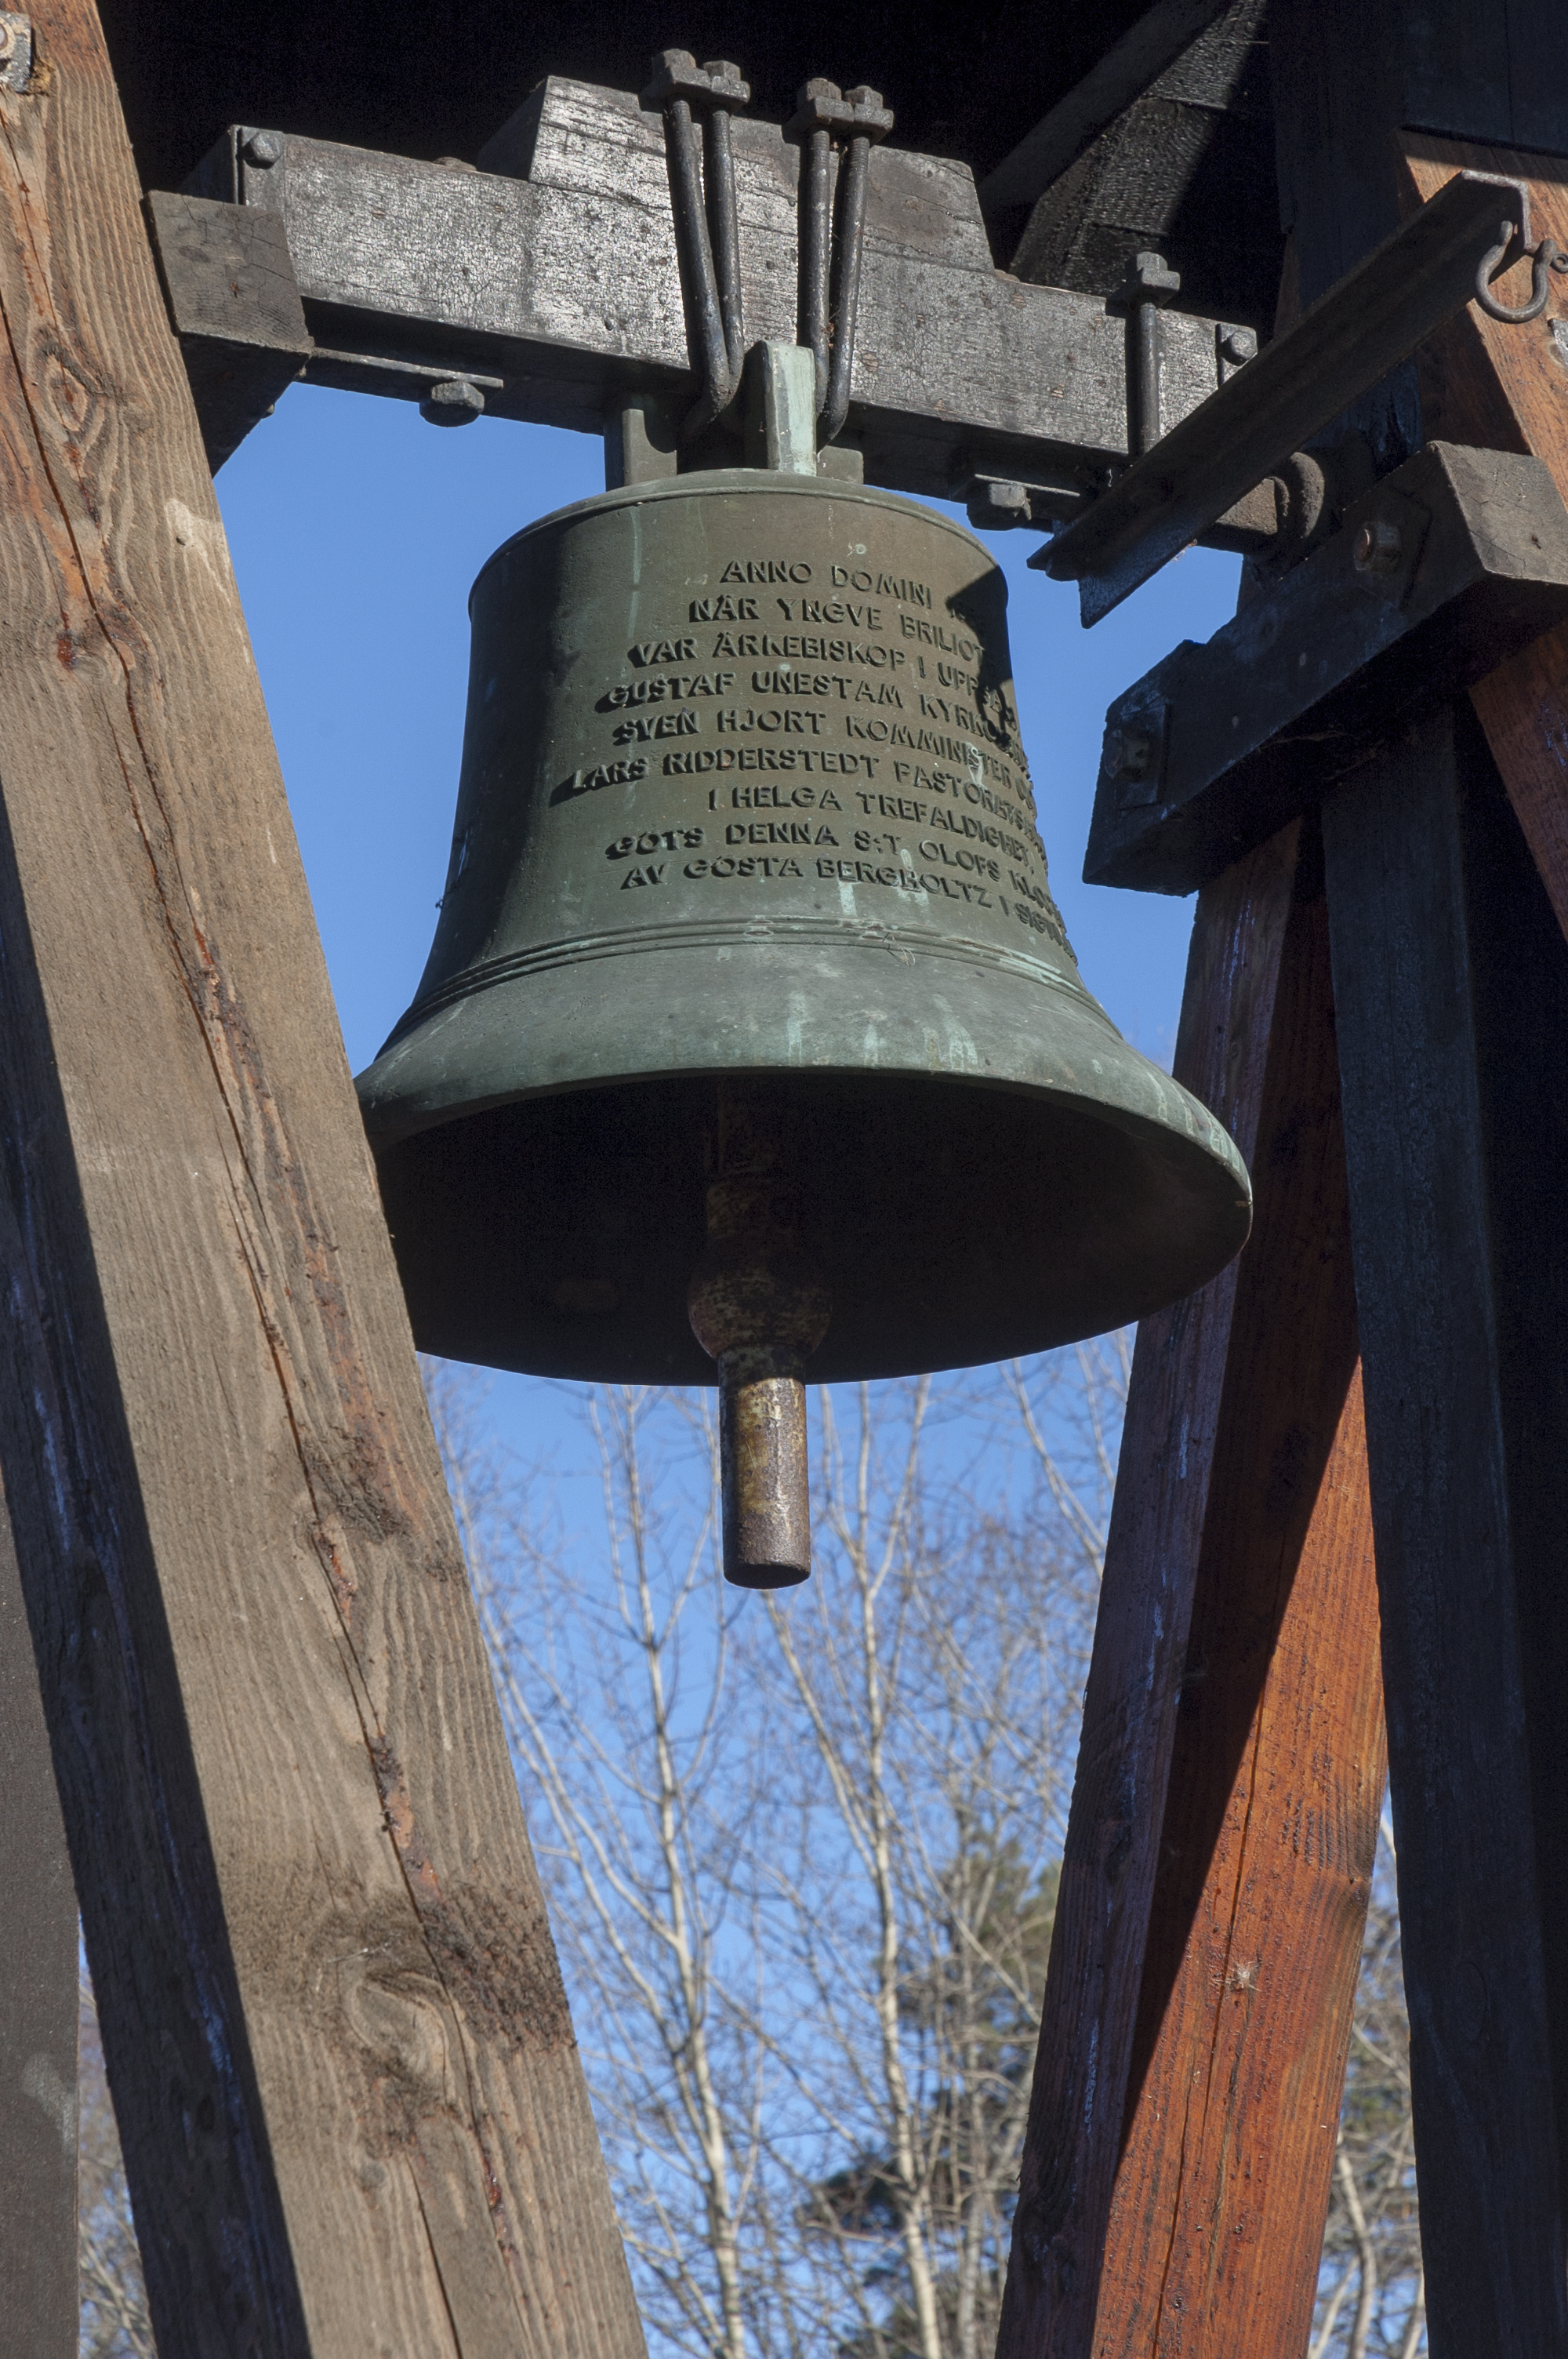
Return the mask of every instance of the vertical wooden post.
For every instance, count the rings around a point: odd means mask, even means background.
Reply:
[[[1300,2284],[1274,2285],[1257,2242],[1287,2219],[1296,2245],[1320,2236],[1381,1785],[1375,1639],[1355,1386],[1356,1346],[1323,904],[1314,832],[1292,826],[1199,897],[1176,1070],[1231,1125],[1253,1169],[1258,1225],[1243,1258],[1206,1290],[1141,1327],[1072,1807],[999,2352],[1007,2359],[1060,2359],[1189,2347],[1227,2354],[1287,2347],[1273,2331],[1299,2310]]]
[[[1552,1077],[1568,1034],[1568,951],[1473,718],[1462,709],[1442,708],[1392,755],[1328,799],[1324,819],[1378,1552],[1430,2344],[1435,2359],[1484,2352],[1551,2359],[1568,2352],[1561,2148],[1568,2105],[1568,1849],[1563,1827],[1559,1732],[1568,1680],[1568,1614],[1560,1571],[1568,1510],[1568,1379],[1561,1343],[1568,1314],[1568,1256],[1559,1201],[1568,1120]]]
[[[1301,2353],[1310,2332],[1385,1773],[1378,1619],[1325,907],[1321,886],[1296,899],[1274,1017],[1291,1056],[1279,1059],[1258,1142],[1258,1217],[1238,1292],[1151,1913],[1126,2113],[1091,2349],[1124,2359],[1200,2351],[1208,2359]]]
[[[0,1803],[5,1829],[5,1966],[0,1983],[0,2316],[6,2347],[27,2359],[74,2359],[78,2343],[77,2204],[77,1910],[27,1616],[7,1521],[0,1501]]]
[[[189,394],[160,301],[120,110],[92,0],[37,0],[37,71],[27,93],[0,92],[0,1455],[162,2359],[418,2359],[635,2354],[642,2343],[606,2179]]]

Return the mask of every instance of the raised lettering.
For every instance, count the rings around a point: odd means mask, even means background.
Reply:
[[[649,765],[646,757],[638,756],[577,770],[553,790],[549,799],[553,805],[609,786],[632,784],[646,777]]]
[[[688,707],[676,712],[667,712],[650,717],[633,718],[618,723],[612,734],[615,744],[622,744],[695,734],[698,734],[699,721],[697,712]]]
[[[649,640],[632,646],[628,650],[629,658],[640,667],[675,663],[694,658],[696,655],[696,641],[689,637]]]

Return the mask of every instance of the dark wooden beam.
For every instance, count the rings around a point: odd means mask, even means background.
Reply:
[[[1068,168],[1088,147],[1151,86],[1230,5],[1230,0],[1157,0],[979,184],[980,201],[988,211],[1031,203]]]
[[[1114,2317],[1130,2352],[1156,2348],[1162,2271],[1178,2238],[1184,2295],[1224,2326],[1205,2357],[1284,2347],[1268,2332],[1300,2310],[1301,2272],[1269,2288],[1269,2265],[1213,2286],[1227,2237],[1289,2219],[1293,2250],[1321,2237],[1337,2100],[1380,1787],[1369,1570],[1351,1391],[1356,1358],[1323,904],[1314,840],[1293,823],[1199,896],[1176,1071],[1232,1128],[1255,1176],[1257,1228],[1238,1265],[1140,1331],[1071,1811],[999,2352],[1003,2359],[1088,2359]],[[1237,2141],[1278,2156],[1252,2190],[1229,2181]],[[1232,1821],[1235,1796],[1259,1773],[1271,1790],[1250,1828]],[[1323,1832],[1314,1857],[1292,1858],[1291,1831],[1304,1811]],[[1229,2075],[1236,2089],[1191,2118],[1192,2085]],[[1320,1709],[1321,1756],[1293,1749]],[[1127,2284],[1111,2286],[1108,2231]]]
[[[601,2158],[189,392],[155,275],[118,102],[92,0],[38,0],[34,84],[0,96],[0,1460],[162,2359],[357,2359],[373,2349],[442,2359],[639,2354],[643,2344]]]
[[[37,1670],[8,1519],[0,1503],[0,1786],[6,1837],[5,1964],[0,1982],[0,2308],[5,2347],[27,2359],[76,2359],[79,2318],[77,2253],[77,1908]]]
[[[1568,1254],[1560,1203],[1568,1122],[1554,1079],[1568,1030],[1568,951],[1473,717],[1447,706],[1325,801],[1324,824],[1371,1462],[1430,2344],[1434,2359],[1487,2352],[1552,2359],[1568,2351],[1562,2160],[1568,2036],[1568,1853],[1562,1804],[1563,1697],[1568,1690],[1568,1614],[1561,1577],[1562,1532],[1568,1522]]]
[[[1123,102],[1101,124],[1093,121],[1110,86],[1091,76],[1093,106],[1074,112],[1069,100],[1045,125],[1040,148],[987,177],[980,193],[1000,249],[1011,251],[1011,268],[1022,278],[1108,296],[1118,288],[1139,250],[1157,250],[1181,278],[1180,304],[1262,331],[1272,314],[1281,260],[1273,175],[1265,0],[1230,0],[1141,86],[1129,91],[1138,50],[1123,43],[1116,93]]]

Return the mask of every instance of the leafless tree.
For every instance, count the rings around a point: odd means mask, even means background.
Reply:
[[[1379,1867],[1367,1929],[1310,2359],[1414,2359],[1425,2347],[1424,2289],[1420,2245],[1410,2089],[1409,2035],[1400,1967],[1398,1916],[1393,1894],[1393,1834],[1385,1818]]]
[[[717,1569],[713,1432],[699,1402],[654,1394],[598,1393],[589,1408],[598,1495],[591,1529],[562,1512],[559,1477],[509,1491],[476,1441],[462,1380],[438,1371],[432,1391],[514,1744],[525,1772],[552,1907],[650,2333],[666,2348],[713,2355],[847,2352],[867,2359],[979,2359],[994,2331],[1114,1451],[1126,1360],[1117,1351],[1060,1365],[821,1397],[816,1408],[816,1575],[807,1590],[768,1600],[725,1591]]]
[[[992,2347],[1050,1930],[1071,1756],[1115,1465],[1127,1356],[1119,1341],[978,1377],[823,1396],[816,1411],[816,1576],[808,1589],[769,1600],[728,1591],[718,1575],[714,1434],[700,1400],[611,1390],[587,1397],[584,1464],[516,1473],[488,1440],[480,1379],[435,1365],[430,1389],[510,1731],[530,1803],[585,2057],[654,2349],[735,2359],[981,2359]],[[1416,2359],[1425,2338],[1391,1840],[1387,1829],[1368,1934],[1310,2359]],[[152,2359],[154,2349],[89,1991],[83,1988],[81,2127],[82,2359]]]
[[[115,2120],[106,2079],[91,1984],[83,1971],[79,1992],[79,2264],[81,2308],[78,2359],[157,2359]]]

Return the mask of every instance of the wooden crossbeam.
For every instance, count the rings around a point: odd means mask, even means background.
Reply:
[[[34,82],[0,97],[0,1460],[162,2359],[636,2354],[643,2346],[609,2190],[197,424],[157,282],[115,90],[92,0],[38,0]]]
[[[265,383],[252,419],[276,396],[276,371],[417,399],[430,380],[386,365],[396,355],[486,374],[490,413],[598,432],[633,394],[689,400],[689,363],[661,117],[633,96],[552,76],[481,153],[481,170],[447,167],[276,131],[276,160],[250,164],[243,126],[221,142],[189,183],[194,200],[269,216],[281,225],[318,355],[305,358],[273,316],[276,260],[263,254],[249,274],[217,221],[191,221],[183,238],[170,210],[159,230],[169,298],[206,375],[228,311],[254,341],[234,343],[228,364]],[[1039,470],[1093,469],[1127,452],[1126,321],[1104,299],[1030,285],[995,268],[968,168],[888,145],[871,151],[849,433],[873,482],[916,494],[961,496],[976,470],[1039,480]],[[799,148],[774,124],[740,115],[733,128],[745,339],[796,338]],[[1227,371],[1221,321],[1169,312],[1161,316],[1160,414],[1167,428],[1212,394]],[[380,366],[354,366],[354,353],[379,355]]]

